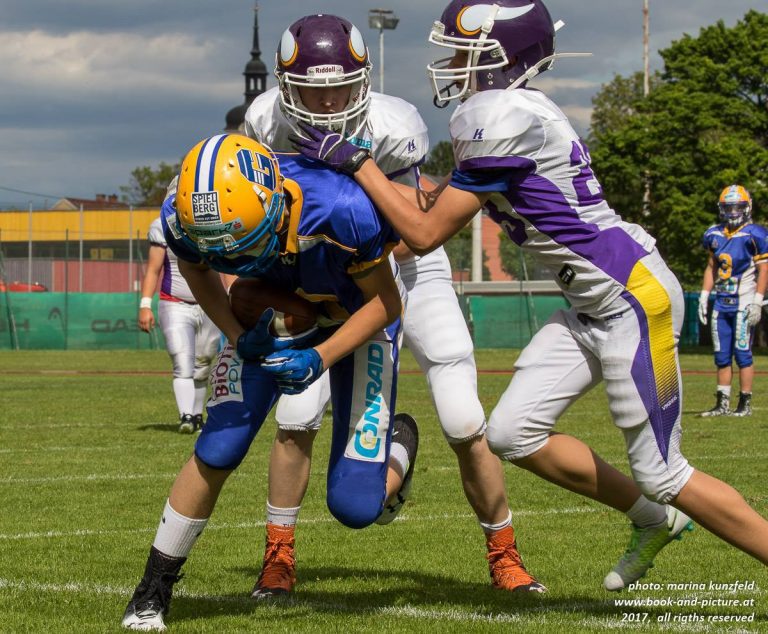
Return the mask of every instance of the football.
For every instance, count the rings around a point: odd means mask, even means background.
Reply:
[[[275,311],[275,317],[270,327],[270,331],[273,336],[286,336],[300,334],[316,325],[317,319],[317,311],[315,305],[293,292],[273,286],[258,278],[238,278],[229,288],[229,298],[233,313],[243,327],[248,329],[253,328],[264,311],[271,306]]]

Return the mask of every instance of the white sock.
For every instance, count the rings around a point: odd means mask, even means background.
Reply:
[[[626,513],[627,517],[638,527],[647,527],[658,526],[667,520],[666,507],[650,500],[644,496],[642,494],[630,509]]]
[[[726,396],[730,397],[731,391],[731,386],[729,385],[725,386],[719,385],[717,387],[717,391],[720,392],[724,393]]]
[[[195,401],[195,387],[193,378],[173,378],[173,388],[178,409],[180,415],[189,414],[193,412]]]
[[[410,463],[407,451],[404,445],[393,441],[390,448],[389,466],[395,466],[395,465],[401,469],[401,475],[404,477],[408,470]]]
[[[165,555],[172,557],[186,558],[208,522],[208,518],[200,519],[189,518],[179,514],[171,506],[167,500],[153,545],[158,550]]]
[[[512,513],[509,509],[507,518],[501,522],[494,524],[486,523],[481,521],[479,522],[485,534],[488,535],[494,533],[507,527],[511,525],[512,519]]]
[[[296,526],[298,516],[301,506],[285,508],[277,507],[272,506],[267,500],[267,523],[285,526]]]
[[[207,394],[208,380],[194,380],[194,404],[192,412],[194,414],[202,414]]]

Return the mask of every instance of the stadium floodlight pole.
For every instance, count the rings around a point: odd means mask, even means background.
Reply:
[[[643,84],[644,96],[648,96],[650,90],[649,75],[649,0],[644,0],[643,9],[643,49],[644,71],[644,82]]]
[[[644,68],[643,83],[643,93],[644,97],[648,97],[650,90],[649,65],[649,0],[643,0],[643,64]],[[650,173],[646,169],[644,173],[643,210],[643,216],[646,217],[650,214]]]
[[[483,216],[482,211],[478,211],[473,218],[471,225],[472,229],[471,250],[472,257],[471,264],[471,282],[483,282],[483,270],[482,266],[483,260],[483,254],[482,243],[483,233],[482,224]]]
[[[28,214],[28,270],[27,278],[28,290],[31,290],[32,284],[33,251],[33,205],[30,200],[28,207],[29,207]]]
[[[370,28],[379,30],[379,92],[384,93],[384,30],[395,30],[399,21],[392,10],[378,8],[369,10],[369,26]]]

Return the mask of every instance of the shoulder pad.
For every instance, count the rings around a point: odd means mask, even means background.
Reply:
[[[457,163],[460,167],[462,162],[470,159],[489,156],[500,157],[508,156],[523,157],[535,160],[546,139],[545,131],[541,115],[537,110],[536,105],[527,98],[525,91],[513,90],[492,90],[476,93],[457,108],[450,121],[450,131]]]
[[[247,109],[244,120],[245,134],[250,137],[277,150],[289,149],[272,147],[274,140],[278,123],[282,118],[278,103],[279,96],[277,87],[273,87],[255,98]]]
[[[166,246],[166,240],[163,231],[162,222],[160,216],[151,222],[148,232],[148,239],[150,243]]]
[[[426,156],[429,148],[427,127],[415,106],[400,98],[373,92],[368,119],[368,125],[372,138],[372,155],[378,166],[385,174],[390,175],[422,163]]]

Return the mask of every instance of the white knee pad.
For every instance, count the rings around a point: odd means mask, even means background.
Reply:
[[[509,410],[505,411],[498,407],[491,413],[486,432],[486,437],[491,451],[504,460],[512,461],[520,459],[532,454],[542,448],[548,440],[553,425],[549,423],[543,423],[520,416]]]
[[[186,352],[182,353],[169,353],[172,361],[174,378],[189,379],[194,378],[195,372],[195,365],[194,356],[189,353]]]
[[[454,444],[464,442],[481,435],[485,432],[486,424],[483,408],[474,390],[448,392],[437,390],[433,387],[432,392],[435,406],[444,436],[449,444]]]
[[[212,367],[212,359],[202,358],[198,357],[195,361],[195,365],[193,375],[193,379],[196,381],[206,381],[210,375]]]
[[[692,475],[693,469],[680,451],[681,428],[678,421],[672,431],[665,461],[649,421],[638,426],[623,430],[627,447],[630,466],[634,480],[645,496],[661,504],[666,504],[676,497]]]
[[[200,381],[205,382],[209,376],[210,372],[210,366],[203,367],[196,367],[193,374],[193,379],[198,382]]]

